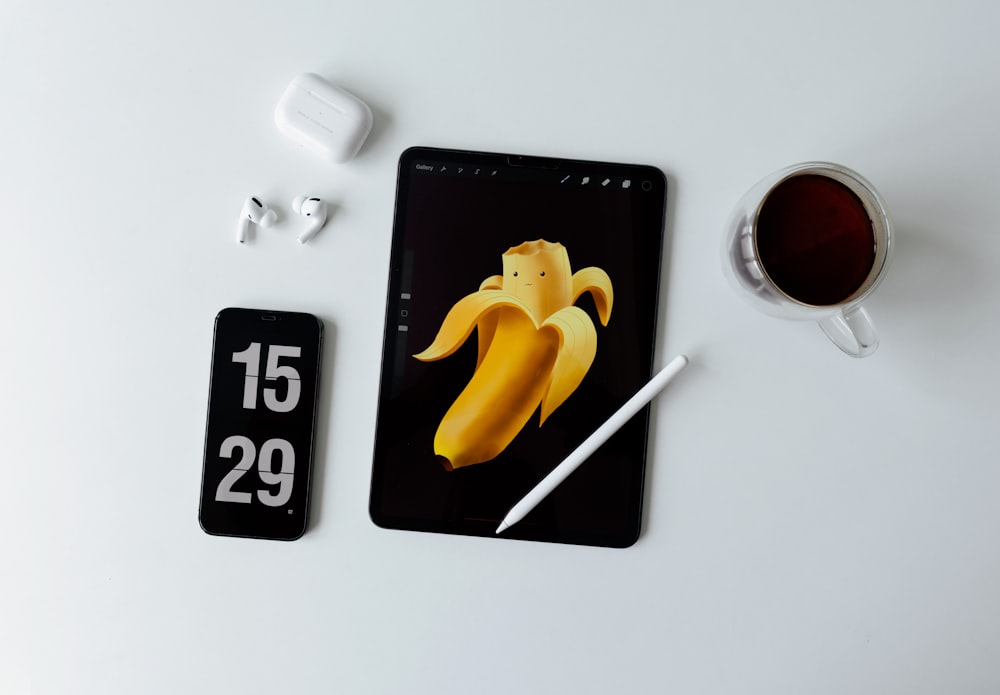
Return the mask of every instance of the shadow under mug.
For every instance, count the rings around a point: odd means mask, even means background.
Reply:
[[[881,282],[888,264],[892,233],[888,210],[874,187],[860,175],[845,167],[828,162],[808,162],[787,167],[761,180],[739,200],[728,222],[723,247],[724,273],[745,298],[763,312],[782,318],[815,321],[840,349],[855,358],[870,355],[878,347],[878,337],[873,322],[861,304]]]

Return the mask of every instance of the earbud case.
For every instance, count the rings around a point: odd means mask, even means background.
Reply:
[[[335,163],[343,163],[353,158],[360,149],[371,130],[373,121],[370,108],[360,99],[313,73],[305,73],[294,78],[285,91],[275,110],[275,120],[279,131],[298,144]]]

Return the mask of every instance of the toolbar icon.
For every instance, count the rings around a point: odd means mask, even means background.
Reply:
[[[606,187],[610,182],[612,180],[609,178],[607,178],[602,181],[601,185]]]
[[[585,185],[589,183],[591,177],[587,176],[583,176],[581,181],[581,185]]]
[[[622,181],[622,189],[626,189],[630,188],[630,180],[626,179]]]
[[[561,183],[565,183],[570,177],[570,175],[566,175],[560,182]]]

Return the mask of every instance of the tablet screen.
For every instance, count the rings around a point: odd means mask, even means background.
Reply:
[[[667,181],[654,167],[422,148],[412,148],[400,159],[370,504],[371,517],[381,527],[493,537],[505,513],[649,379],[653,360]],[[639,535],[649,408],[642,410],[519,523],[504,532],[502,537],[620,547],[631,545]]]

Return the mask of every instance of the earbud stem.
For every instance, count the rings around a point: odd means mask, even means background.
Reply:
[[[302,244],[304,244],[313,238],[319,232],[323,225],[321,224],[312,224],[298,237],[298,241]]]

